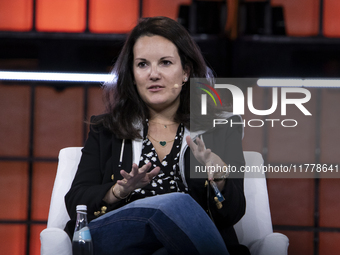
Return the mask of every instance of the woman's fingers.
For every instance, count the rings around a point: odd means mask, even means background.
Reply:
[[[139,171],[137,164],[133,163],[131,172],[130,173],[131,176],[135,176],[138,175],[138,169]]]
[[[218,156],[210,150],[212,149],[206,149],[203,140],[201,140],[198,136],[194,142],[189,135],[186,138],[187,144],[188,144],[196,159],[202,164],[210,168],[207,169],[212,169],[208,166],[222,165],[221,166],[223,165],[223,161],[221,160],[219,156]],[[209,181],[214,179],[214,173],[210,171],[207,171]]]
[[[209,171],[207,171],[208,175],[208,180],[211,181],[214,179],[214,175],[213,172]]]
[[[149,182],[156,176],[158,175],[160,171],[160,167],[156,167],[151,171],[147,174],[147,175],[149,179]]]
[[[117,180],[117,184],[121,186],[126,187],[127,181],[126,179],[121,179],[123,180]]]
[[[197,142],[195,143],[190,137],[190,145],[189,145],[192,150],[196,152],[201,152],[205,150],[205,146],[203,141],[198,137],[197,137],[195,141]]]
[[[198,137],[197,137],[195,141],[196,141],[196,143],[192,140],[190,136],[187,136],[186,139],[188,145],[191,149],[194,154],[196,153],[200,153],[205,151],[206,149],[205,150],[205,145],[203,141]]]
[[[198,136],[196,140],[197,144],[197,147],[199,152],[203,152],[205,150],[205,146],[203,141],[202,141]]]
[[[139,174],[143,174],[147,172],[150,168],[152,164],[150,163],[152,162],[148,162],[148,163],[142,166],[139,170]]]
[[[186,137],[186,141],[188,145],[194,154],[195,151],[197,151],[197,146],[193,141],[189,135]]]
[[[210,158],[212,153],[210,149],[206,149],[203,153],[204,162],[205,160],[207,162]]]
[[[149,162],[140,168],[134,163],[132,166],[131,172],[127,173],[125,170],[121,170],[120,173],[121,174],[123,178],[122,180],[118,180],[117,183],[118,184],[125,187],[126,186],[135,186],[139,184],[137,183],[145,181],[146,180],[143,180],[148,172],[152,164]],[[159,173],[160,169],[159,167],[154,169],[154,170],[150,172],[152,177],[150,180],[156,175]]]
[[[211,150],[210,149],[206,149],[205,146],[204,142],[199,138],[197,137],[195,141],[196,141],[196,143],[194,142],[193,141],[190,136],[187,136],[186,139],[187,143],[189,146],[196,159],[202,164],[206,165],[207,160],[208,161],[211,154]]]
[[[123,177],[124,179],[122,180],[126,180],[126,181],[130,179],[131,179],[131,178],[130,174],[125,171],[126,170],[121,170],[120,173]]]

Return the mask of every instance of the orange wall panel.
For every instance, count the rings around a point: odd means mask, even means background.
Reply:
[[[320,227],[335,227],[340,228],[340,221],[339,217],[340,213],[340,207],[339,198],[338,194],[340,193],[340,179],[320,179]]]
[[[171,1],[165,0],[144,0],[143,3],[143,17],[164,16],[177,20],[179,8],[180,5],[190,5],[192,1],[193,0],[175,0]]]
[[[27,220],[28,192],[28,164],[25,162],[16,162],[0,161],[0,220]],[[4,227],[0,224],[0,228]],[[12,254],[10,253],[4,253],[7,254]]]
[[[264,136],[263,128],[257,128],[249,127],[246,125],[244,129],[243,148],[244,151],[255,151],[261,153],[262,153],[263,147],[264,146],[263,141],[263,134]],[[260,87],[256,85],[252,87],[253,89],[253,99],[254,107],[257,109],[264,109],[264,102],[265,100],[264,89]],[[251,119],[258,119],[258,116],[255,115],[249,111],[248,107],[245,107],[245,114],[242,118],[247,121]]]
[[[86,25],[86,0],[37,0],[36,6],[36,25],[37,31],[52,32],[81,32],[85,31]]]
[[[87,121],[90,121],[91,116],[103,114],[105,112],[105,108],[103,100],[103,90],[100,88],[89,88],[88,108],[88,114],[86,117]],[[89,127],[89,125],[87,125],[87,135],[90,130]]]
[[[32,200],[32,220],[47,220],[52,192],[54,182],[57,170],[57,163],[34,163],[33,171]]]
[[[90,88],[89,90],[88,109],[88,117],[87,115],[88,121],[92,115],[99,115],[104,113],[105,109],[104,103],[103,100],[103,90],[100,88]]]
[[[90,0],[89,21],[89,28],[91,32],[98,33],[126,33],[130,31],[137,23],[138,18],[139,14],[139,0],[123,0],[125,1],[117,0]]]
[[[54,88],[48,87],[38,87],[36,91],[35,135],[34,140],[34,148],[35,156],[40,157],[52,157],[56,158],[58,156],[60,149],[70,146],[83,146],[82,131],[84,118],[83,115],[83,88],[68,88],[58,92]]]
[[[281,108],[276,110],[275,112],[266,118],[271,119],[280,119],[281,121],[285,119],[294,119],[299,123],[295,128],[284,127],[277,121],[273,128],[268,124],[268,162],[279,163],[312,163],[315,161],[316,125],[316,119],[315,114],[311,116],[306,116],[294,105],[287,105],[286,113],[285,117],[281,115]],[[312,113],[316,113],[316,98],[317,90],[309,89],[311,93],[311,100],[303,105]],[[289,98],[297,98],[298,94],[292,93],[287,96]],[[292,125],[295,123],[287,122],[286,125]],[[272,92],[270,91],[270,97]]]
[[[324,35],[328,37],[340,37],[340,18],[339,14],[340,10],[340,1],[338,0],[324,0],[324,14],[323,27]]]
[[[31,230],[30,245],[30,255],[40,255],[41,244],[40,241],[40,232],[48,226],[44,224],[36,224],[31,226]]]
[[[8,224],[4,225],[0,225],[0,240],[1,254],[16,255],[23,255],[25,254],[26,242],[26,229],[27,229],[25,225],[21,225]]]
[[[333,233],[321,232],[320,235],[320,243],[319,254],[322,255],[339,254],[340,250],[340,233]]]
[[[32,29],[33,5],[33,0],[0,0],[0,30],[5,31],[28,31]]]
[[[271,4],[274,6],[283,6],[284,10],[284,17],[286,28],[287,35],[292,36],[314,36],[318,34],[319,24],[319,0],[271,0]]]
[[[289,243],[288,252],[289,255],[309,255],[314,254],[313,251],[314,251],[313,244],[314,236],[313,232],[293,231],[277,231],[279,232],[286,235],[289,239]],[[329,254],[324,254],[320,253],[320,255],[331,255]]]
[[[268,186],[269,200],[272,218],[272,223],[275,225],[283,225],[306,226],[313,226],[314,220],[313,216],[314,204],[314,179],[267,179]]]
[[[336,163],[340,164],[340,152],[339,148],[340,134],[339,129],[340,117],[339,112],[340,106],[340,102],[339,98],[340,94],[340,88],[330,88],[328,89],[322,89],[322,100],[320,128],[320,143],[321,155],[320,159],[321,163]]]
[[[0,85],[0,119],[3,121],[0,121],[0,156],[28,156],[29,130],[29,121],[30,115],[29,111],[30,105],[30,87],[11,85]]]

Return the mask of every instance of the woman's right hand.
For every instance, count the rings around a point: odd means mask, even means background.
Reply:
[[[118,180],[114,188],[114,192],[120,197],[124,197],[128,196],[131,192],[135,190],[135,189],[142,188],[151,182],[151,181],[155,176],[159,174],[160,170],[160,167],[155,167],[152,171],[148,172],[152,164],[151,165],[151,161],[140,168],[135,163],[132,165],[132,169],[129,174],[124,170],[120,170],[120,174],[125,178],[121,180]]]

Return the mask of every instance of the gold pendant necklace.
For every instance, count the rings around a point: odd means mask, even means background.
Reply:
[[[167,143],[173,142],[175,139],[168,141],[159,141],[154,138],[148,133],[148,135],[147,136],[152,139],[158,143],[163,147],[164,147],[168,144]]]

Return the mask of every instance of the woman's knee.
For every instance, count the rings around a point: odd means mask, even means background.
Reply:
[[[190,195],[183,193],[175,192],[177,193],[170,193],[165,195],[162,198],[158,208],[161,210],[164,210],[169,209],[173,210],[176,208],[181,209],[179,208],[183,208],[184,204],[186,206],[191,206],[196,203]]]

